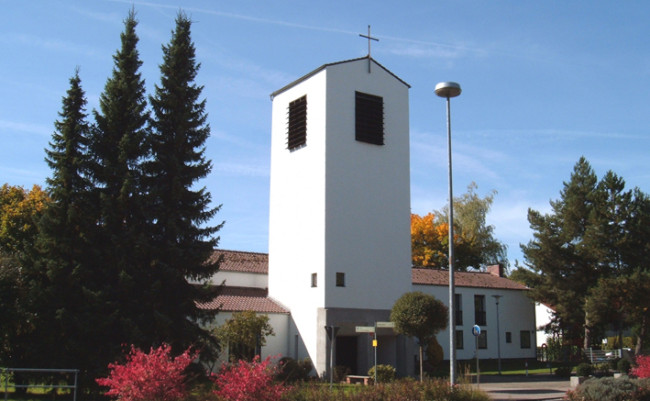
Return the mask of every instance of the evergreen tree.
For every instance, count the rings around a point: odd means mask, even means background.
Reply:
[[[528,266],[541,275],[541,280],[533,291],[535,298],[555,307],[557,320],[565,338],[572,340],[584,339],[585,347],[591,344],[589,325],[585,318],[585,302],[589,290],[596,282],[598,276],[594,251],[585,239],[594,205],[594,195],[598,179],[587,161],[583,156],[575,166],[569,182],[565,181],[560,200],[551,202],[552,213],[546,216],[529,208],[528,217],[530,225],[534,232],[534,239],[521,248]]]
[[[144,212],[142,181],[142,164],[149,155],[145,143],[147,132],[148,113],[146,109],[145,84],[139,72],[141,63],[137,49],[138,38],[135,31],[137,24],[135,13],[132,9],[124,22],[125,28],[121,36],[121,47],[114,56],[114,68],[99,99],[99,111],[93,111],[96,124],[91,133],[89,146],[92,157],[90,172],[95,196],[99,205],[97,235],[93,240],[100,252],[94,264],[99,286],[93,290],[102,300],[101,316],[105,318],[103,336],[95,339],[103,343],[101,360],[115,360],[120,353],[121,344],[132,344],[140,348],[149,348],[152,344],[143,331],[143,290],[148,284],[146,280],[147,268],[146,254],[148,242]]]
[[[209,259],[219,239],[213,236],[222,227],[205,225],[220,209],[210,207],[211,195],[205,188],[195,189],[197,181],[207,176],[211,169],[211,162],[205,159],[205,143],[210,133],[210,126],[206,123],[205,100],[200,99],[203,87],[196,84],[195,79],[200,66],[195,59],[195,49],[190,36],[191,20],[185,15],[179,12],[170,43],[163,47],[163,62],[160,66],[161,80],[150,100],[153,111],[151,122],[152,132],[150,138],[152,157],[146,164],[149,216],[153,237],[153,249],[155,253],[150,265],[151,280],[149,306],[154,319],[149,327],[156,340],[170,343],[178,350],[183,350],[200,339],[210,341],[209,333],[201,328],[201,324],[213,317],[215,313],[198,308],[196,303],[209,301],[216,294],[209,287],[195,285],[206,282],[217,270],[219,262]]]
[[[560,200],[551,203],[553,210],[551,215],[544,215],[529,209],[529,221],[536,237],[526,246],[522,246],[527,263],[539,275],[532,281],[536,284],[533,293],[536,299],[556,307],[556,320],[566,337],[575,339],[582,338],[584,348],[591,346],[594,336],[609,328],[622,329],[622,317],[612,318],[616,313],[607,314],[603,308],[592,306],[606,303],[604,290],[594,290],[598,282],[605,283],[629,282],[629,277],[639,272],[648,270],[646,262],[650,256],[648,241],[650,237],[650,202],[647,196],[637,189],[633,191],[625,190],[625,181],[609,170],[599,182],[587,161],[582,157],[575,166],[570,181],[564,185]],[[617,299],[611,299],[612,305]]]
[[[46,180],[51,201],[39,223],[37,246],[38,254],[33,266],[43,275],[30,295],[33,302],[38,300],[38,308],[34,311],[40,319],[38,330],[42,335],[40,356],[42,360],[38,366],[49,367],[76,367],[82,371],[81,379],[83,384],[92,383],[92,377],[105,368],[105,361],[97,361],[95,350],[102,345],[95,342],[103,318],[96,307],[99,303],[95,289],[99,286],[96,267],[96,244],[93,240],[96,228],[97,212],[93,207],[97,204],[90,196],[88,141],[90,129],[85,111],[86,100],[78,70],[70,80],[70,87],[62,102],[62,109],[46,153],[46,161],[52,170],[52,176]]]

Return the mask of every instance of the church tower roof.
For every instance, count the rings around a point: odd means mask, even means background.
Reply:
[[[394,77],[399,81],[409,88],[411,88],[411,86],[395,74],[376,61],[374,58],[366,56],[358,58],[351,59],[335,62],[325,64],[308,73],[294,81],[274,92],[270,94],[271,99],[296,85],[303,82],[325,69],[332,66],[342,64],[354,62],[361,60],[368,60],[373,63],[387,72]]]

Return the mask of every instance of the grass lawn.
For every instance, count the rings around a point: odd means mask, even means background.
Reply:
[[[522,360],[502,359],[501,364],[501,371],[503,375],[525,375],[527,370],[529,374],[552,374],[555,369],[561,365],[558,363],[552,363],[542,362],[535,360],[528,360],[526,369],[526,361]],[[480,375],[498,375],[498,360],[494,359],[479,360]],[[476,360],[466,360],[459,362],[459,368],[461,372],[468,372],[474,375],[476,372]]]

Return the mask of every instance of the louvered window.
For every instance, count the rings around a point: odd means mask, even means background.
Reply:
[[[287,148],[290,150],[296,149],[306,145],[307,113],[307,100],[306,95],[289,103],[288,122]]]
[[[355,137],[357,141],[380,145],[384,145],[384,127],[383,98],[381,97],[360,92],[356,92],[355,113],[356,120],[355,133]]]

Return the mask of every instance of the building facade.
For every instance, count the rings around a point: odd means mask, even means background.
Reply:
[[[445,272],[411,268],[410,216],[409,85],[369,56],[322,66],[272,94],[271,166],[269,238],[269,254],[265,265],[265,255],[221,251],[227,261],[213,281],[217,285],[225,280],[226,292],[207,307],[220,307],[220,321],[250,300],[249,309],[273,315],[276,337],[263,350],[263,354],[289,356],[299,359],[310,358],[318,375],[326,376],[331,366],[345,365],[355,374],[364,374],[376,363],[394,365],[402,375],[413,374],[417,350],[412,340],[396,334],[390,327],[374,329],[378,325],[387,327],[393,303],[404,293],[416,290],[432,294],[442,301],[449,298]],[[501,357],[528,358],[535,356],[535,324],[533,303],[525,297],[526,289],[496,274],[482,273],[459,273],[457,295],[463,316],[457,325],[458,359],[472,358],[475,350],[468,330],[477,322],[485,328],[478,352],[483,357],[497,357],[496,314],[495,300],[500,299]],[[446,333],[440,332],[439,341],[448,359]],[[378,340],[377,350],[373,349],[373,339]],[[367,332],[373,327],[374,338]]]

